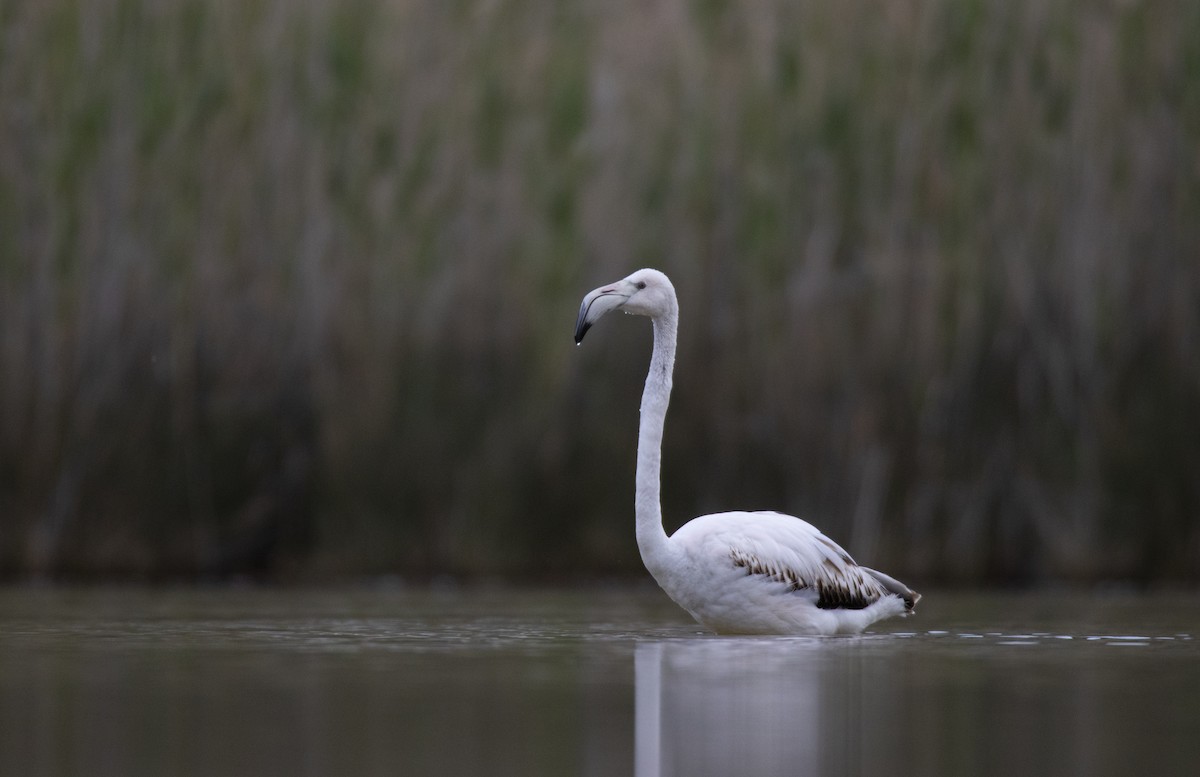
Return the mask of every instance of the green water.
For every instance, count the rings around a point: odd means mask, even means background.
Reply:
[[[928,592],[916,618],[879,623],[873,633],[855,638],[720,638],[704,634],[653,589],[550,592],[463,590],[445,592],[260,590],[10,590],[0,591],[0,775],[714,775],[1194,774],[1200,759],[1200,596],[964,595]]]

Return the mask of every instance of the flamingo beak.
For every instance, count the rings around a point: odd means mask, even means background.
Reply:
[[[629,299],[629,294],[622,291],[614,285],[599,288],[587,294],[582,301],[575,329],[575,341],[577,345],[581,343],[586,333],[594,323],[606,314],[622,306]]]

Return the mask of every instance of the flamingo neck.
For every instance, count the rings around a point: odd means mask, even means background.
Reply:
[[[650,572],[658,579],[665,567],[669,550],[668,539],[663,527],[660,488],[661,450],[665,418],[672,387],[672,375],[677,341],[678,309],[673,305],[667,312],[653,318],[653,350],[642,399],[638,442],[635,497],[636,537],[643,561]]]

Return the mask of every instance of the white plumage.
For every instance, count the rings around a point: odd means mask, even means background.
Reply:
[[[641,405],[635,496],[636,536],[644,563],[664,591],[700,623],[719,633],[758,634],[820,634],[858,633],[879,619],[910,614],[921,596],[893,578],[858,564],[840,547],[802,519],[773,512],[727,512],[697,517],[668,537],[663,529],[660,502],[661,439],[671,388],[678,322],[678,301],[669,278],[655,269],[642,269],[615,283],[592,291],[583,298],[574,335],[578,344],[595,321],[614,309],[649,317],[653,322],[654,345]]]

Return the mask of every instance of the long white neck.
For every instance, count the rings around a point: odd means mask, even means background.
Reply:
[[[661,582],[661,574],[667,563],[669,551],[668,538],[663,527],[660,496],[661,451],[665,418],[672,387],[672,375],[676,348],[678,321],[678,307],[673,303],[669,310],[653,318],[653,350],[641,404],[637,457],[635,506],[637,543],[644,563],[649,571]]]

